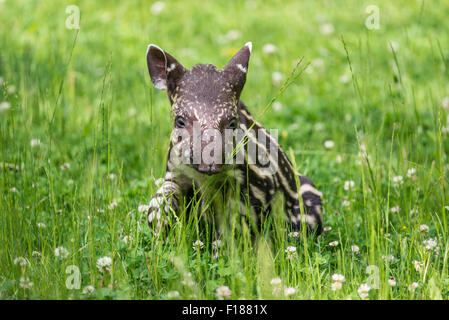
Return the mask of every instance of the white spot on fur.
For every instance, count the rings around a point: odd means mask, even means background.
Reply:
[[[175,69],[176,68],[176,64],[174,63],[172,63],[167,69],[167,73],[169,73]]]
[[[166,81],[163,79],[156,79],[153,84],[154,84],[155,88],[156,88],[160,90],[166,90]]]
[[[243,72],[244,73],[248,72],[247,71],[247,69],[240,64],[237,64],[237,68]]]

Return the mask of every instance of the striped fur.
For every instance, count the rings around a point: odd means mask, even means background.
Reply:
[[[244,149],[244,164],[236,165],[231,169],[235,170],[234,181],[239,184],[241,192],[241,207],[245,208],[247,198],[254,209],[256,219],[259,223],[261,218],[258,214],[267,214],[271,209],[275,194],[280,193],[284,196],[286,218],[291,224],[294,231],[298,231],[303,223],[307,226],[309,232],[313,232],[317,235],[322,231],[322,213],[321,200],[322,194],[315,187],[311,180],[299,174],[299,193],[296,185],[295,172],[290,161],[279,146],[278,151],[278,168],[275,174],[265,174],[259,164],[248,164],[248,155]],[[150,203],[148,219],[150,224],[155,224],[160,228],[170,215],[170,209],[177,211],[179,202],[181,196],[187,196],[186,203],[190,202],[194,184],[198,189],[209,176],[185,165],[176,166],[168,159],[166,175],[164,181],[159,188]],[[267,143],[277,143],[263,127],[253,119],[244,104],[239,102],[239,120],[241,128],[246,130],[252,126],[255,130],[255,136],[248,137],[256,142],[259,134],[265,134]],[[302,215],[298,195],[302,197],[304,209]]]

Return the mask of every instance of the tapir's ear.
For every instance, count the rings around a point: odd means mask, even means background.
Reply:
[[[252,43],[248,42],[237,52],[223,69],[222,69],[233,85],[236,91],[240,94],[241,90],[242,90],[246,80],[247,71],[248,71],[249,60],[252,48]]]
[[[174,89],[178,80],[183,76],[186,70],[177,60],[157,46],[153,44],[149,44],[147,51],[147,63],[150,76],[153,84],[157,89],[164,90],[169,89],[169,91]]]

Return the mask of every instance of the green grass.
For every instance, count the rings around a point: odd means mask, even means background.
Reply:
[[[228,286],[234,299],[280,298],[295,299],[361,299],[357,291],[363,282],[372,285],[368,299],[445,299],[449,298],[448,257],[449,174],[448,111],[442,105],[449,92],[449,6],[446,1],[288,1],[169,1],[159,16],[150,14],[150,4],[143,1],[110,1],[101,5],[91,1],[4,1],[0,5],[0,78],[0,103],[9,102],[10,109],[0,111],[0,206],[0,299],[124,299],[168,299],[179,293],[179,298],[215,299],[217,287]],[[201,62],[224,66],[232,53],[248,41],[254,42],[248,77],[242,99],[256,117],[281,89],[272,83],[272,74],[279,71],[287,78],[299,58],[312,65],[278,98],[282,106],[265,113],[260,120],[266,128],[279,128],[281,146],[294,154],[298,170],[312,179],[324,196],[324,225],[332,228],[315,241],[287,242],[280,205],[274,208],[272,234],[252,241],[235,216],[228,221],[232,234],[223,241],[217,258],[207,235],[198,228],[198,219],[182,212],[170,232],[159,238],[148,228],[145,213],[138,212],[138,206],[149,202],[164,171],[170,131],[169,102],[164,92],[156,91],[151,85],[144,56],[149,42],[161,46],[187,67]],[[81,30],[66,29],[66,5],[76,4],[81,10]],[[367,30],[365,7],[376,3],[380,9],[380,30]],[[67,289],[66,280],[73,274],[65,268],[72,265],[80,269],[81,289]],[[283,286],[296,288],[296,293],[287,297],[273,292],[272,278],[280,277]],[[112,257],[112,269],[101,273],[96,266],[99,257]],[[332,274],[345,275],[341,290],[332,291]],[[55,248],[62,246],[69,252],[67,258],[55,257]],[[297,256],[287,260],[286,246],[297,246]],[[271,42],[278,48],[273,54],[265,54],[261,48]],[[435,239],[438,248],[425,250],[426,239]],[[238,30],[241,36],[233,40],[224,37],[231,30]],[[332,34],[319,32],[327,22],[335,28]],[[19,279],[28,278],[34,285],[24,289]],[[353,190],[344,190],[345,181],[355,181]],[[199,239],[205,246],[195,251],[192,244]],[[403,183],[397,187],[393,181],[395,176],[403,176]],[[90,284],[96,289],[91,295],[82,292]],[[14,261],[20,256],[27,260],[25,267]],[[40,146],[30,147],[31,139],[40,139]],[[333,149],[323,147],[326,140],[334,141]],[[412,178],[406,178],[409,168],[417,169]],[[351,245],[359,246],[359,254],[352,252]],[[408,288],[414,281],[419,285],[414,291]],[[416,271],[414,260],[424,265]],[[430,231],[419,231],[425,223]],[[393,277],[397,286],[387,284]],[[116,208],[108,208],[115,200]]]

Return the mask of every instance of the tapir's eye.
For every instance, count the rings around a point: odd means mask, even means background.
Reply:
[[[237,121],[235,118],[233,119],[229,122],[229,128],[232,129],[236,129],[237,127]]]
[[[185,128],[185,122],[183,118],[179,116],[177,118],[176,116],[175,123],[175,127],[178,128]]]

